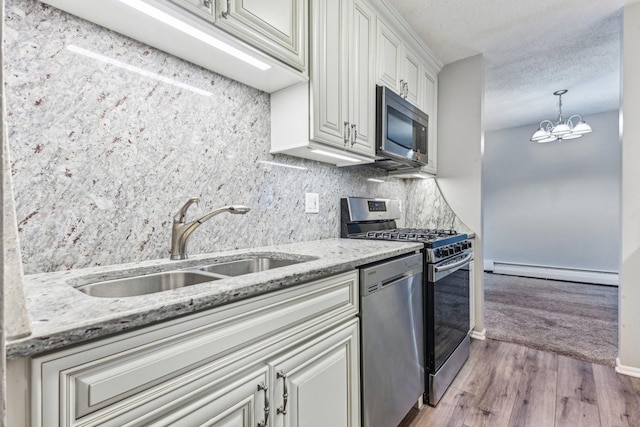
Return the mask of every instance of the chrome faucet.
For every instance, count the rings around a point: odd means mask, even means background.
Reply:
[[[170,260],[180,260],[188,258],[186,248],[187,241],[193,232],[203,223],[219,213],[226,212],[234,214],[244,214],[250,211],[249,207],[242,205],[232,205],[219,208],[210,212],[198,219],[189,223],[185,223],[186,213],[191,205],[200,201],[199,198],[190,198],[178,212],[174,217],[173,221],[172,232],[171,253]]]

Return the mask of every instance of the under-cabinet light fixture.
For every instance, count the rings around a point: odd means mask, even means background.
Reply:
[[[367,181],[378,183],[385,183],[386,181],[381,179],[373,178],[368,178]]]
[[[117,0],[122,3],[170,26],[211,46],[229,54],[263,71],[271,68],[270,65],[206,33],[188,24],[165,12],[160,10],[141,0]]]
[[[348,161],[354,163],[359,163],[362,161],[361,160],[354,157],[351,157],[346,155],[335,153],[328,151],[320,149],[316,149],[314,148],[309,150],[311,151],[311,152],[335,158],[342,160]]]
[[[279,167],[281,167],[299,170],[308,170],[308,168],[306,167],[281,163],[269,161],[259,161],[259,163],[271,165]]]
[[[213,95],[212,93],[184,83],[175,80],[146,70],[111,58],[74,45],[67,45],[66,49],[70,51],[114,66],[129,71],[136,73],[145,77],[149,78],[200,94],[208,97]]]

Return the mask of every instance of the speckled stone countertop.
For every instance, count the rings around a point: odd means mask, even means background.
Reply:
[[[164,259],[125,264],[25,276],[25,291],[32,332],[29,337],[7,342],[7,359],[29,356],[192,313],[328,276],[352,270],[362,265],[421,249],[422,245],[414,243],[341,239],[322,240],[197,255],[183,261],[171,261]],[[119,298],[102,298],[89,296],[74,288],[93,282],[156,272],[169,271],[231,260],[238,257],[265,254],[297,258],[305,262],[256,273],[222,279],[172,290],[139,296]]]

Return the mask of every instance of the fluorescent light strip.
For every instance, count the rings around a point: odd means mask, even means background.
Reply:
[[[368,178],[367,181],[379,183],[385,183],[386,181],[379,179],[372,178]]]
[[[343,160],[355,163],[360,163],[361,161],[362,160],[358,159],[345,155],[334,153],[327,151],[319,149],[310,149],[311,152]]]
[[[66,49],[75,53],[121,68],[155,80],[188,90],[207,97],[212,96],[212,92],[205,91],[198,88],[163,76],[123,62],[108,57],[82,48],[74,45],[67,45]]]
[[[202,31],[197,29],[186,23],[140,0],[118,0],[122,3],[164,23],[211,46],[229,54],[263,71],[272,67],[268,64],[259,60],[246,53],[241,51],[222,41]]]
[[[286,164],[268,161],[259,161],[259,163],[272,165],[275,166],[288,168],[300,170],[306,170],[309,168],[300,166]]]
[[[421,174],[413,174],[412,176],[416,178],[424,179],[428,179],[432,177],[428,176],[425,176]]]

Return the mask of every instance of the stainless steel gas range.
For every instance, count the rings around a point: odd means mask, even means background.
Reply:
[[[423,338],[425,379],[423,399],[434,407],[438,402],[469,356],[470,338],[469,266],[473,259],[472,242],[465,233],[459,233],[453,230],[397,228],[396,220],[400,218],[400,204],[398,200],[349,197],[341,200],[341,237],[364,239],[419,242],[423,244],[422,313],[424,329],[416,332]],[[367,390],[363,390],[364,399],[363,410],[367,410]],[[363,354],[363,363],[368,355]],[[388,390],[389,394],[395,390]]]

